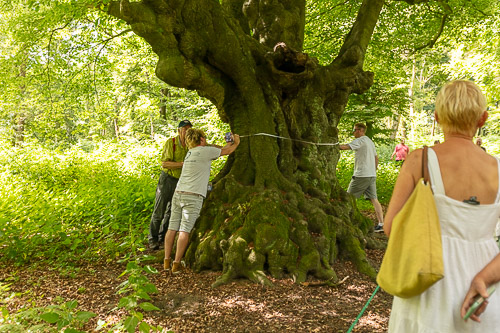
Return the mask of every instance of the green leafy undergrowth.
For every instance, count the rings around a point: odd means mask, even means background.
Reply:
[[[127,264],[126,269],[120,276],[128,275],[128,279],[121,284],[118,294],[126,294],[120,300],[118,304],[118,308],[124,308],[129,314],[113,327],[113,331],[125,331],[132,333],[137,330],[140,332],[159,332],[163,330],[162,327],[153,326],[142,320],[144,317],[142,311],[156,311],[161,310],[150,302],[151,298],[150,293],[158,293],[156,286],[149,281],[146,274],[157,274],[158,272],[155,268],[148,265],[141,266],[138,261],[131,261]],[[107,323],[100,322],[98,328],[99,329]]]
[[[83,257],[88,258],[108,257],[113,258],[128,255],[141,248],[148,228],[149,219],[153,206],[157,176],[159,172],[157,160],[160,148],[154,145],[142,146],[123,143],[103,144],[93,151],[88,153],[76,147],[66,151],[52,151],[36,145],[0,150],[0,240],[0,258],[22,263],[43,258],[67,263]]]
[[[0,307],[0,332],[12,333],[17,332],[52,332],[77,333],[81,332],[85,324],[92,318],[97,315],[92,312],[78,310],[78,304],[76,300],[64,302],[62,298],[58,298],[55,305],[51,305],[44,307],[26,307],[14,313],[9,313],[6,307]]]

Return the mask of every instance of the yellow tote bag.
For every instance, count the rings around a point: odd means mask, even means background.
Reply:
[[[407,298],[419,295],[435,283],[444,277],[444,270],[442,252],[441,229],[433,195],[428,181],[427,158],[427,147],[424,147],[423,170],[424,177],[419,180],[412,194],[401,210],[395,217],[393,221],[387,248],[377,278],[377,283],[388,293],[398,297]]]

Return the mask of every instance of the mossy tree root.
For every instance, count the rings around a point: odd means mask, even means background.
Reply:
[[[370,276],[375,277],[375,271],[368,262],[363,248],[365,243],[363,230],[368,223],[353,207],[351,201],[324,202],[299,192],[286,193],[277,189],[265,189],[255,193],[255,188],[242,186],[228,176],[215,186],[196,226],[191,235],[191,244],[186,254],[186,260],[196,272],[205,269],[218,270],[222,269],[223,273],[212,286],[216,287],[237,278],[246,278],[257,283],[268,286],[272,284],[266,273],[275,278],[291,277],[297,283],[304,282],[309,274],[323,280],[338,281],[333,265],[339,254],[353,261],[360,271]]]

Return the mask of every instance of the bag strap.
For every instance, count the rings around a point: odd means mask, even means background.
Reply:
[[[175,160],[175,151],[176,147],[175,142],[175,137],[173,137],[173,160]]]
[[[499,180],[497,196],[495,200],[495,203],[498,203],[500,200],[500,159],[496,158],[497,160],[498,174]]]
[[[424,146],[423,148],[422,163],[422,175],[424,179],[424,183],[427,184],[429,181],[428,159],[428,146]]]

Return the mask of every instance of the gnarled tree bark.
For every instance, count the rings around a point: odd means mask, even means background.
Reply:
[[[222,120],[228,122],[235,133],[247,135],[214,182],[214,188],[205,202],[201,216],[193,230],[186,258],[193,269],[223,269],[223,274],[214,285],[242,276],[267,285],[266,272],[278,278],[287,273],[300,283],[310,274],[325,279],[336,278],[332,263],[341,254],[353,260],[359,270],[371,276],[376,275],[363,253],[365,237],[372,223],[360,215],[351,196],[340,188],[335,174],[340,151],[337,146],[316,146],[299,141],[338,143],[337,126],[351,93],[364,93],[373,83],[373,74],[362,69],[365,53],[383,4],[383,0],[365,0],[359,10],[357,18],[336,59],[328,66],[320,66],[315,59],[302,52],[305,20],[305,0],[192,0],[144,0],[136,3],[123,0],[109,3],[108,13],[129,23],[133,31],[147,41],[159,57],[156,75],[170,85],[194,90],[214,103]],[[251,136],[256,133],[265,133],[293,139],[287,140],[264,136]]]

